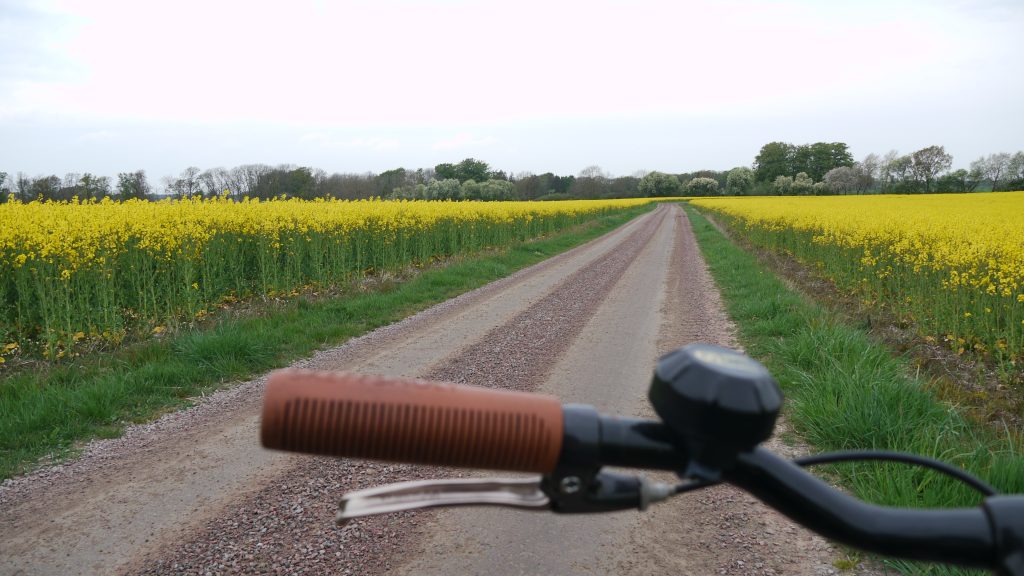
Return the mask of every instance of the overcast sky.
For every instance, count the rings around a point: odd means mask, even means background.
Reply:
[[[86,171],[104,175],[144,168],[153,182],[193,165],[203,168],[253,163],[312,165],[333,172],[377,172],[397,167],[417,168],[474,157],[503,170],[574,174],[595,163],[616,176],[647,170],[678,172],[749,165],[764,142],[846,141],[857,158],[894,149],[904,153],[935,144],[944,145],[958,167],[991,152],[1024,150],[1024,0],[690,1],[312,1],[66,1],[0,0],[0,171],[33,175]]]

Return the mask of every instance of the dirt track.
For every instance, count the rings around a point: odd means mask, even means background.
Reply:
[[[346,490],[440,472],[416,467],[288,456],[264,451],[257,444],[257,411],[263,382],[260,378],[205,399],[195,408],[131,429],[121,439],[94,443],[80,459],[0,486],[0,574],[202,573],[631,574],[827,574],[835,555],[828,545],[730,489],[720,488],[676,499],[647,512],[571,518],[485,508],[402,514],[353,522],[340,529],[331,522],[337,497]],[[653,362],[663,352],[695,340],[732,345],[731,332],[684,215],[676,206],[664,206],[582,247],[300,363],[304,367],[435,378],[488,386],[542,391],[625,415],[650,416],[644,398]]]

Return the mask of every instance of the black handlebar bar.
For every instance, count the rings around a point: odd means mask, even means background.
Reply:
[[[747,491],[804,526],[831,539],[873,552],[910,559],[942,562],[981,567],[992,567],[997,556],[991,522],[984,508],[948,509],[929,510],[889,508],[866,503],[841,492],[792,463],[762,448],[739,456],[737,466],[725,474],[725,480]]]
[[[1024,496],[990,496],[979,507],[950,509],[913,509],[891,508],[866,503],[844,493],[791,462],[762,447],[738,454],[733,466],[706,480],[727,482],[745,490],[802,525],[826,537],[857,548],[889,556],[1000,570],[1004,574],[1024,574]],[[684,473],[692,465],[686,446],[679,442],[666,424],[658,421],[600,415],[591,406],[565,405],[563,409],[565,427],[562,456],[547,484],[549,496],[556,502],[554,509],[559,512],[595,512],[634,507],[621,493],[638,489],[623,482],[619,476],[596,474],[604,466],[669,470]],[[585,478],[589,475],[596,479],[593,490],[567,496],[557,491],[565,477]]]
[[[539,504],[559,513],[584,513],[639,508],[681,492],[724,481],[740,487],[801,524],[829,538],[865,550],[903,558],[994,569],[1003,574],[1024,576],[1024,496],[989,496],[976,508],[920,510],[882,507],[857,500],[760,446],[770,435],[783,400],[780,390],[763,366],[742,354],[716,346],[690,345],[660,359],[648,394],[660,421],[601,416],[592,406],[561,405],[556,398],[402,379],[292,371],[276,372],[268,385],[261,428],[264,446],[302,452],[459,466],[541,472],[540,484],[521,498],[508,495],[523,488],[519,482],[497,502],[533,507]],[[667,470],[695,481],[674,487],[649,483],[637,477],[602,471],[605,466]],[[368,494],[369,502],[382,504],[368,513],[408,508],[409,491],[416,497],[418,487],[398,486],[394,492]],[[472,490],[460,482],[451,489],[462,490],[454,499],[429,498],[438,491],[427,487],[427,503],[474,502]]]

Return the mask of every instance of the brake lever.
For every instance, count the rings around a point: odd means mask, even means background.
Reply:
[[[353,518],[429,507],[479,505],[492,505],[539,510],[550,509],[550,499],[541,489],[541,476],[526,478],[482,478],[409,481],[356,491],[344,495],[339,504],[336,521],[340,525]]]
[[[607,472],[601,472],[590,476],[551,475],[522,478],[482,478],[409,481],[356,491],[344,495],[340,501],[336,521],[340,525],[354,518],[422,508],[437,507],[484,505],[502,506],[532,510],[548,510],[558,513],[592,513],[631,509],[644,511],[652,504],[677,494],[673,485],[650,481],[646,478]]]

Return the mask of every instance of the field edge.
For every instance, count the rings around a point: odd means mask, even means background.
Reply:
[[[203,330],[186,330],[121,351],[51,367],[47,370],[18,372],[0,379],[0,411],[6,415],[0,426],[0,481],[73,457],[88,440],[117,437],[128,424],[150,421],[166,413],[193,405],[193,399],[211,391],[228,387],[262,373],[396,321],[583,244],[598,237],[657,207],[655,202],[594,219],[566,231],[494,251],[457,258],[440,267],[427,269],[404,279],[365,285],[359,292],[332,298],[299,298],[277,306],[268,306],[242,317],[228,318]],[[68,417],[69,407],[73,407],[75,417]]]

